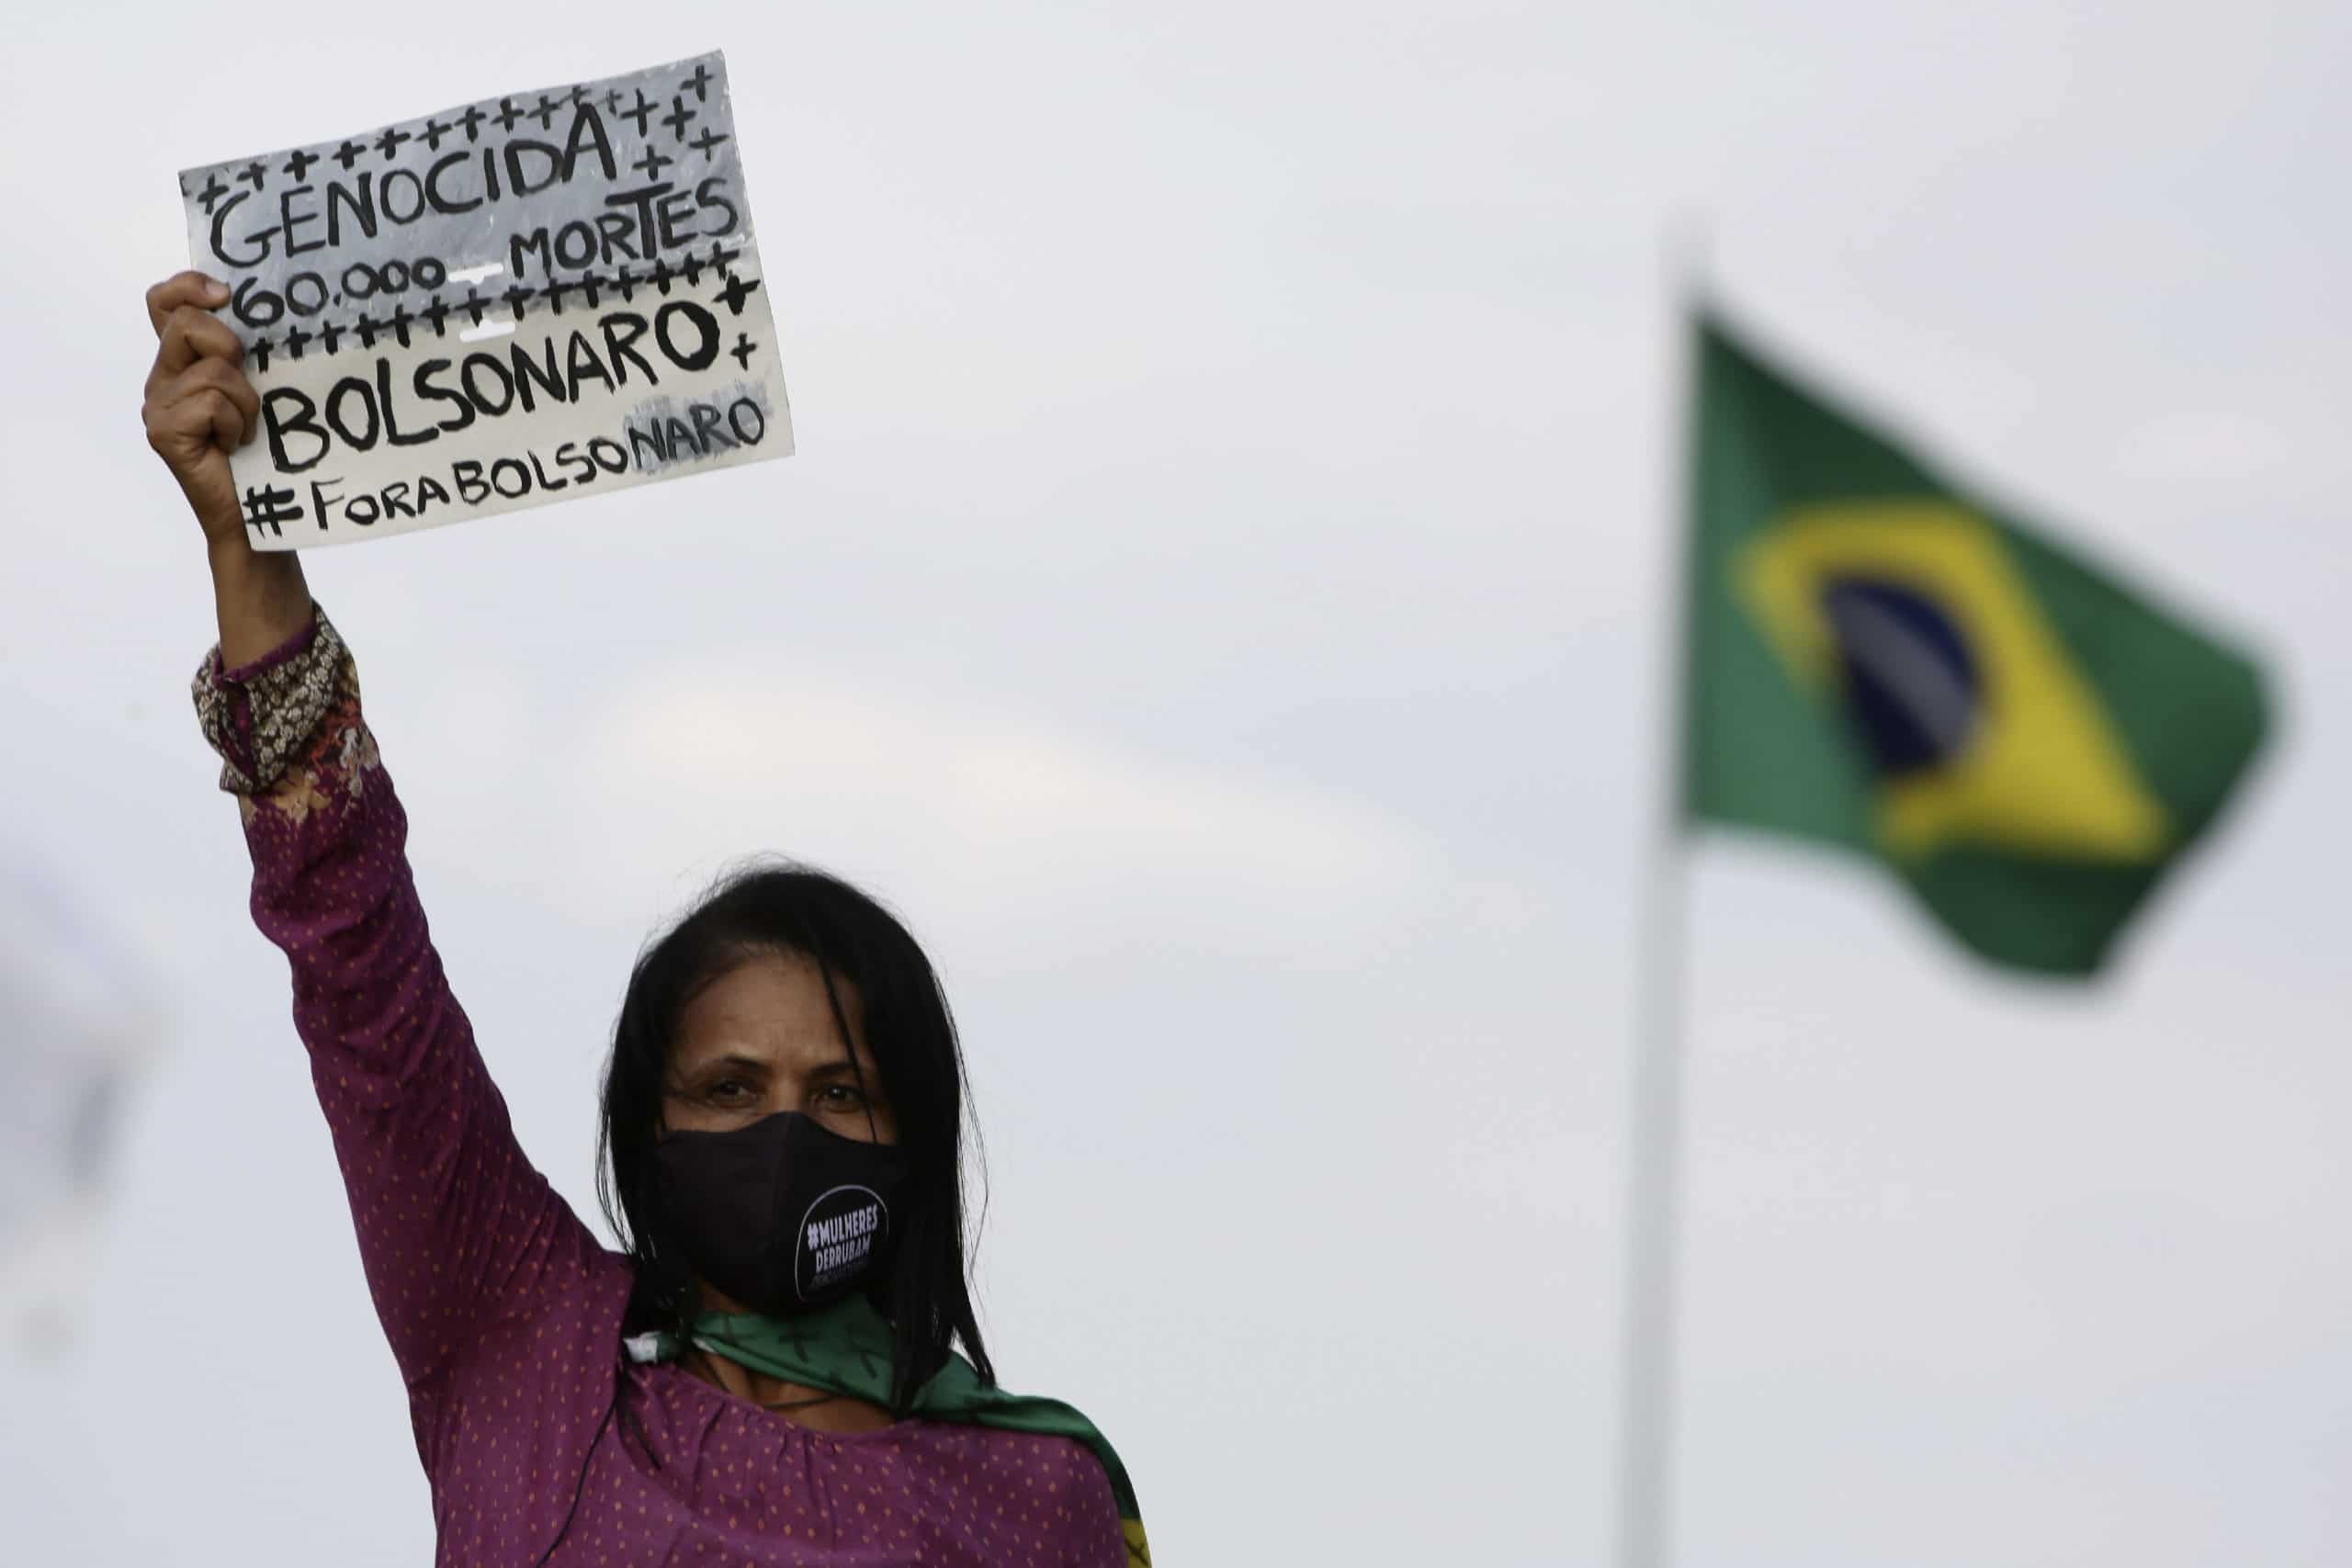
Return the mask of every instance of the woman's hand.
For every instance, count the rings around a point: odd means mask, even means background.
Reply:
[[[258,554],[249,545],[230,466],[230,454],[260,431],[260,399],[241,367],[244,348],[232,329],[207,311],[229,299],[228,287],[198,272],[187,270],[151,288],[144,302],[159,344],[146,384],[142,413],[149,442],[176,479],[205,535],[214,583],[222,659],[231,667],[245,664],[277,647],[308,624],[312,607],[299,559],[292,552]]]
[[[156,284],[146,295],[147,313],[159,340],[154,362],[146,381],[143,417],[150,444],[176,479],[209,543],[243,538],[243,525],[230,468],[230,454],[260,430],[260,400],[241,367],[244,348],[233,332],[206,310],[229,299],[227,286],[190,270]]]

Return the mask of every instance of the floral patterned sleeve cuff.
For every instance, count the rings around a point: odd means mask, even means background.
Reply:
[[[345,646],[322,611],[314,606],[311,624],[279,647],[249,664],[224,671],[217,644],[207,655],[193,682],[194,701],[205,738],[223,760],[220,788],[247,796],[267,791],[304,750],[336,702],[349,657]]]

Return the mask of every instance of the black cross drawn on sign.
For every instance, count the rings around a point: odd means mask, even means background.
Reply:
[[[346,171],[350,170],[356,161],[366,150],[366,145],[347,140],[339,146],[334,155],[335,161]]]
[[[715,163],[715,148],[731,138],[725,135],[716,133],[707,127],[699,135],[687,144],[695,150],[702,151],[706,153],[707,164]]]
[[[635,103],[627,108],[616,107],[616,117],[633,121],[638,134],[642,139],[650,134],[648,122],[658,105],[647,99],[641,88],[634,89]]]
[[[209,171],[205,186],[197,193],[208,214],[211,213],[218,199],[228,193],[230,186],[221,181],[217,171]]]
[[[698,103],[707,103],[707,89],[713,80],[709,74],[707,64],[697,63],[695,70],[689,78],[679,84],[681,91],[690,88],[695,92]]]
[[[661,122],[673,129],[675,141],[682,145],[685,141],[684,128],[699,116],[697,111],[688,109],[684,104],[682,96],[673,98],[673,112],[661,118]]]
[[[649,182],[658,178],[662,168],[676,162],[673,158],[662,154],[649,143],[644,157],[635,162],[631,166],[643,172]]]
[[[292,152],[282,171],[298,182],[303,179],[309,166],[321,160],[316,155],[305,150],[297,149]]]
[[[740,317],[744,304],[763,285],[760,279],[744,280],[729,273],[727,276],[724,288],[719,291],[718,298],[728,306],[731,317]]]
[[[397,148],[404,141],[414,139],[412,133],[403,132],[388,126],[376,140],[375,145],[389,163],[397,157]]]
[[[250,183],[256,192],[263,188],[266,173],[266,166],[259,159],[249,164],[237,176]]]

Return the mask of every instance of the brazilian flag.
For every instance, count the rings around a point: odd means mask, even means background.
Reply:
[[[1907,453],[1814,398],[1702,318],[1698,344],[1684,811],[1688,816],[1792,834],[1871,855],[1902,878],[1958,940],[1996,963],[2065,976],[2097,971],[2127,919],[2211,821],[2256,752],[2267,723],[2261,677],[2252,662],[1988,505],[1953,490]]]

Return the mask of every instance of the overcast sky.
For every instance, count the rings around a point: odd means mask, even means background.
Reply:
[[[1844,0],[1691,5],[695,6],[75,5],[12,7],[0,256],[4,830],[137,953],[162,1002],[88,1262],[55,1287],[72,1337],[0,1355],[0,1515],[19,1563],[415,1564],[430,1557],[428,1499],[287,1008],[284,963],[246,923],[243,845],[184,694],[211,630],[198,534],[138,428],[145,285],[186,264],[175,170],[723,47],[800,446],[794,458],[319,555],[311,582],[354,645],[438,942],[529,1151],[576,1205],[590,1202],[595,1074],[628,963],[645,934],[731,855],[779,849],[838,868],[895,902],[932,946],[962,1018],[989,1161],[983,1316],[1004,1380],[1083,1406],[1120,1445],[1167,1563],[1601,1562],[1606,1556],[1634,919],[1655,775],[1679,332],[1665,256],[1678,214],[1705,224],[1714,287],[1739,321],[1965,475],[2265,660],[2283,719],[2236,807],[2092,991],[2013,982],[1973,966],[1869,866],[1711,836],[1696,850],[1678,1540],[1688,1568],[2345,1562],[2352,1558],[2352,1059],[2346,1025],[2352,340],[2346,6]]]

